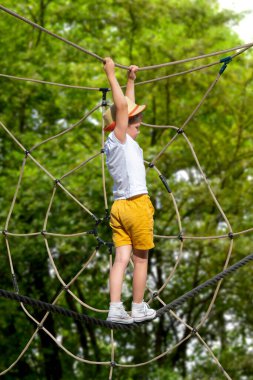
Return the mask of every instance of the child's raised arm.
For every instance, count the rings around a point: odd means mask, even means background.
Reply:
[[[135,103],[135,82],[134,82],[136,78],[136,72],[138,71],[139,67],[135,65],[131,65],[129,68],[128,73],[127,72],[128,77],[126,89],[126,96]]]
[[[128,107],[126,99],[119,84],[115,75],[115,65],[112,59],[107,56],[104,60],[104,69],[107,75],[108,80],[110,84],[113,99],[116,111],[116,125],[114,131],[115,136],[123,143],[125,142],[126,138],[126,132],[128,125]]]

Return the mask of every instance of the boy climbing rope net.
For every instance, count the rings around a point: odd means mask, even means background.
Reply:
[[[133,65],[129,67],[126,91],[125,97],[115,75],[115,66],[112,58],[104,58],[104,69],[111,87],[114,104],[104,113],[105,131],[111,131],[105,144],[106,162],[114,183],[113,193],[114,201],[111,211],[110,225],[113,231],[113,240],[116,251],[115,260],[110,272],[110,307],[107,320],[118,323],[127,323],[139,322],[152,319],[156,316],[156,311],[150,308],[143,300],[146,285],[148,262],[148,250],[154,247],[153,238],[153,219],[154,209],[149,197],[146,184],[146,177],[142,150],[135,140],[138,135],[142,119],[142,113],[146,106],[135,104],[135,90],[134,86],[138,67]],[[125,271],[132,253],[134,266],[133,277],[133,298],[131,316],[125,311],[121,298],[122,287]]]

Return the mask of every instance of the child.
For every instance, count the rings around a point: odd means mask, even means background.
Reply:
[[[115,66],[112,58],[104,58],[104,69],[111,87],[114,105],[104,113],[105,131],[111,131],[105,144],[106,162],[110,173],[114,181],[114,187],[113,191],[114,201],[111,211],[110,225],[113,231],[113,240],[116,251],[115,260],[110,273],[110,307],[107,320],[112,322],[129,324],[130,323],[153,319],[156,315],[156,311],[150,308],[143,300],[147,277],[148,257],[148,250],[154,247],[153,238],[153,219],[154,209],[147,192],[145,169],[143,161],[143,152],[135,140],[140,131],[139,130],[142,119],[142,112],[146,105],[135,105],[135,98],[134,81],[138,67],[133,65],[129,68],[126,92],[125,97],[115,75]],[[134,264],[133,281],[133,299],[131,317],[125,310],[121,299],[122,285],[125,271],[130,259],[132,251]]]

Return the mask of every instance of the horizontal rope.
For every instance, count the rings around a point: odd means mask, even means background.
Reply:
[[[128,330],[139,326],[147,322],[128,324],[130,325],[125,324],[115,323],[100,319],[92,317],[82,313],[78,313],[68,309],[38,300],[12,292],[0,288],[0,297],[1,297],[17,301],[29,305],[33,307],[37,307],[44,310],[55,313],[78,320],[86,323],[90,325],[100,326],[112,329],[124,330]],[[160,317],[164,314],[171,309],[175,309],[180,306],[189,299],[194,297],[198,294],[204,289],[216,284],[218,282],[248,263],[253,260],[253,254],[251,254],[236,263],[195,288],[176,299],[170,303],[159,309],[156,314],[156,318]]]

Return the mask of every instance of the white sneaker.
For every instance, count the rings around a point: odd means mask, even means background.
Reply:
[[[113,303],[110,303],[109,313],[108,314],[107,321],[113,322],[115,323],[130,324],[134,322],[134,319],[126,312],[122,302],[117,302]]]
[[[140,303],[134,303],[133,301],[132,306],[132,312],[131,314],[134,321],[135,322],[142,322],[142,321],[154,319],[156,316],[156,310],[150,308],[148,304],[144,302]]]

